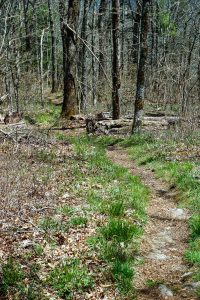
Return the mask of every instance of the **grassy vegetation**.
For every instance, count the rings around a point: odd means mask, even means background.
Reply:
[[[2,280],[0,286],[0,290],[4,295],[8,293],[10,288],[11,289],[12,289],[19,292],[20,290],[22,291],[23,290],[23,286],[22,281],[24,277],[24,273],[20,265],[14,261],[12,257],[10,257],[7,262],[2,264]]]
[[[42,296],[41,291],[40,281],[37,275],[38,269],[38,265],[34,264],[34,263],[30,265],[26,272],[23,270],[23,266],[19,263],[12,257],[9,257],[7,262],[1,264],[1,274],[0,289],[0,293],[3,298],[1,299],[7,299],[8,296],[10,300],[11,299],[18,299],[37,300],[41,299],[45,300],[46,298]],[[31,278],[31,282],[28,286],[25,281],[29,278]],[[11,296],[14,295],[14,298]]]
[[[88,187],[84,189],[81,188],[75,191],[77,195],[86,198],[91,209],[105,215],[105,223],[101,224],[100,228],[97,232],[96,236],[89,238],[88,243],[92,250],[98,253],[98,256],[108,264],[108,269],[105,270],[107,278],[115,282],[117,288],[121,295],[128,295],[129,299],[134,299],[135,293],[133,284],[134,270],[134,256],[137,250],[138,244],[136,240],[142,233],[142,228],[146,221],[145,209],[148,197],[148,190],[142,184],[139,178],[130,174],[126,169],[116,165],[107,159],[106,155],[105,148],[113,139],[107,137],[101,138],[95,138],[87,139],[85,136],[80,138],[73,138],[69,140],[74,143],[76,154],[76,159],[83,165],[86,172],[83,176],[77,173],[78,185]]]
[[[73,145],[74,149],[68,158],[56,152],[54,148],[48,149],[44,148],[36,149],[30,159],[39,164],[39,168],[35,170],[33,196],[42,195],[44,185],[48,187],[48,195],[54,195],[51,191],[55,193],[55,199],[60,197],[61,201],[51,214],[38,218],[37,226],[45,231],[45,243],[35,244],[31,251],[26,253],[28,263],[32,257],[41,261],[47,254],[46,250],[60,253],[71,231],[87,232],[92,228],[91,235],[87,238],[86,243],[89,248],[87,255],[92,258],[96,256],[105,265],[100,276],[114,285],[121,298],[134,299],[135,295],[133,282],[134,276],[134,265],[138,263],[135,257],[138,251],[139,239],[143,231],[143,227],[147,219],[145,212],[148,198],[148,191],[137,176],[133,176],[127,169],[114,164],[106,156],[106,146],[114,142],[112,137],[87,138],[83,137],[68,138],[60,133],[59,140],[66,140]],[[200,246],[200,222],[199,218],[200,198],[198,163],[187,160],[181,161],[177,158],[177,150],[184,146],[175,142],[171,142],[161,139],[156,139],[150,135],[141,135],[119,142],[122,146],[127,147],[130,154],[138,163],[154,169],[157,175],[164,177],[176,186],[181,192],[182,203],[193,211],[193,216],[190,220],[191,236],[191,247],[185,255],[186,260],[197,267],[197,271],[195,275],[198,281],[200,277],[200,260],[199,256]],[[23,276],[19,279],[18,283],[8,282],[4,279],[4,286],[0,288],[8,295],[14,291],[25,294],[27,299],[45,299],[42,295],[37,296],[38,285],[54,291],[57,296],[68,299],[75,293],[83,294],[88,291],[95,290],[95,277],[99,270],[91,274],[82,253],[78,253],[78,257],[65,260],[61,259],[47,268],[46,274],[40,283],[30,274],[34,274],[35,270],[31,265],[25,270],[17,263],[12,265],[18,266],[18,273],[23,272]],[[188,138],[187,144],[189,149],[190,142]],[[59,161],[59,170],[56,169]],[[53,247],[49,244],[54,241]]]
[[[87,217],[79,216],[75,216],[77,217],[72,217],[70,220],[70,224],[73,226],[84,226],[86,225],[88,221]]]
[[[30,246],[25,247],[23,241],[19,240],[15,255],[12,264],[8,261],[1,264],[1,268],[10,268],[14,277],[14,281],[8,281],[6,274],[3,270],[3,285],[1,289],[7,298],[15,299],[49,299],[49,293],[64,299],[69,299],[78,294],[84,297],[84,293],[95,293],[99,282],[110,285],[111,293],[120,294],[121,299],[127,298],[134,299],[135,294],[133,282],[135,258],[138,248],[138,242],[146,220],[145,208],[148,200],[148,190],[144,187],[139,178],[131,175],[127,169],[117,166],[106,157],[106,146],[114,140],[108,137],[98,138],[77,137],[68,139],[74,149],[66,157],[65,148],[59,149],[52,147],[42,147],[34,149],[29,157],[25,152],[19,168],[24,168],[22,173],[25,177],[21,181],[28,179],[25,171],[29,166],[29,161],[34,170],[30,182],[30,186],[26,183],[28,199],[28,203],[34,199],[34,209],[38,214],[35,218],[31,217],[36,228],[40,229],[36,240],[30,235]],[[94,264],[94,270],[89,269],[87,262],[94,258],[105,267],[100,271],[100,265]],[[62,259],[69,250],[70,256],[68,260]],[[59,134],[59,139],[66,140],[66,137]],[[49,204],[54,209],[45,211]],[[78,248],[72,242],[77,240]],[[23,191],[23,195],[27,193]]]
[[[93,286],[93,280],[87,269],[83,266],[82,266],[78,260],[67,260],[61,264],[53,269],[52,270],[49,275],[47,279],[47,282],[57,293],[60,296],[64,299],[74,299],[73,294],[74,296],[74,292],[82,292]]]
[[[61,106],[57,105],[54,104],[49,101],[47,102],[46,102],[44,107],[41,107],[41,105],[36,103],[35,102],[34,106],[29,109],[23,117],[27,124],[33,125],[36,124],[42,126],[50,126],[58,122],[58,121],[60,117],[61,110]]]
[[[57,209],[58,214],[59,213],[61,213],[67,216],[72,216],[74,213],[74,209],[71,207],[67,205],[64,205],[60,207]]]
[[[40,113],[35,114],[34,118],[38,124],[43,125],[47,125],[55,123],[59,118],[61,110],[61,107],[57,106],[54,105],[49,103],[48,107],[39,112]]]
[[[61,231],[68,231],[68,227],[69,228],[67,223],[65,221],[65,223],[58,220],[56,220],[52,217],[53,218],[48,217],[43,219],[42,219],[39,225],[40,225],[41,228],[46,231],[56,231],[54,232]]]
[[[168,181],[172,184],[175,185],[179,194],[179,205],[190,209],[192,215],[189,221],[189,225],[191,233],[190,249],[185,254],[185,259],[191,264],[195,266],[195,272],[194,279],[200,281],[200,203],[200,164],[197,158],[198,156],[198,149],[200,145],[200,139],[198,134],[194,135],[190,134],[182,139],[173,139],[171,135],[160,138],[154,138],[153,135],[148,135],[134,136],[122,142],[121,145],[127,148],[130,155],[139,165],[145,165],[149,168],[153,169],[158,177],[161,177]]]

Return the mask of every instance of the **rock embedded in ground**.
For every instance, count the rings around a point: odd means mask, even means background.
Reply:
[[[173,219],[182,220],[187,220],[188,218],[187,212],[183,209],[179,208],[174,208],[170,210],[171,216]]]
[[[22,241],[20,246],[22,247],[20,248],[28,248],[33,246],[34,244],[32,241],[27,239],[28,240],[24,240]]]
[[[171,292],[171,288],[170,290],[166,285],[162,284],[161,283],[158,287],[159,290],[161,294],[161,296],[169,298],[167,297],[171,297],[170,298],[174,296],[172,290]]]
[[[162,253],[159,252],[161,251],[155,251],[151,253],[147,256],[147,258],[155,260],[167,260],[169,257],[166,255]]]
[[[188,273],[184,273],[181,278],[183,279],[181,280],[185,280],[193,276],[195,274],[192,272],[186,272]]]
[[[200,281],[198,282],[193,282],[185,284],[185,287],[189,289],[196,290],[200,288]]]
[[[157,194],[161,196],[164,196],[168,191],[165,189],[160,189],[156,191]]]
[[[70,198],[70,194],[66,192],[62,197],[63,199]]]

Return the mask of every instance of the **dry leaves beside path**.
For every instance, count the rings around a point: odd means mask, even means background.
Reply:
[[[59,267],[62,260],[72,262],[76,260],[80,262],[76,270],[84,272],[83,266],[88,270],[88,274],[93,278],[93,283],[84,292],[84,296],[79,290],[73,294],[73,299],[118,299],[113,283],[108,281],[102,274],[105,269],[105,265],[90,248],[86,240],[93,237],[100,224],[104,222],[104,215],[91,211],[85,199],[78,196],[73,195],[73,190],[84,189],[88,186],[79,187],[76,181],[77,172],[86,172],[77,157],[72,145],[63,142],[39,144],[13,144],[6,140],[0,144],[0,163],[1,169],[0,202],[1,209],[0,216],[0,265],[6,265],[6,272],[15,272],[15,277],[12,281],[6,280],[12,287],[8,289],[8,293],[2,294],[3,283],[2,268],[0,268],[0,298],[5,300],[10,299],[25,299],[44,300],[51,299],[58,300],[64,298],[54,291],[46,281],[52,269]],[[20,294],[18,283],[24,286]]]
[[[149,219],[145,229],[145,232],[141,241],[141,247],[138,259],[143,262],[136,267],[136,273],[135,284],[137,292],[137,300],[171,299],[179,300],[186,299],[190,300],[197,299],[186,287],[186,283],[184,281],[185,275],[188,271],[188,267],[183,260],[183,255],[187,248],[188,236],[188,231],[187,220],[189,216],[187,210],[177,209],[176,204],[176,194],[173,187],[171,187],[162,181],[156,178],[152,171],[141,167],[137,167],[135,163],[130,159],[124,150],[111,148],[107,156],[117,164],[127,168],[135,175],[140,176],[144,184],[149,187],[151,194],[151,198],[147,212]]]

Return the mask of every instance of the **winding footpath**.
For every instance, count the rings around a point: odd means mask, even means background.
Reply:
[[[108,157],[117,164],[127,168],[132,174],[140,177],[142,181],[150,190],[150,198],[149,205],[147,209],[148,219],[141,242],[140,252],[138,258],[141,263],[136,266],[135,286],[138,300],[146,300],[169,299],[180,300],[185,299],[192,300],[197,299],[192,289],[188,288],[187,282],[190,275],[188,267],[184,261],[183,257],[188,245],[189,232],[187,222],[189,215],[187,210],[179,209],[177,207],[176,191],[174,187],[156,178],[153,171],[142,167],[138,167],[129,157],[125,150],[110,147],[107,153]],[[149,286],[146,285],[149,281]]]

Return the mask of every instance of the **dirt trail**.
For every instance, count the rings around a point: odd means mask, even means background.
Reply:
[[[139,176],[145,185],[149,188],[151,193],[150,200],[147,212],[149,218],[142,238],[139,258],[144,262],[136,267],[136,272],[135,283],[137,294],[137,300],[144,300],[171,299],[179,300],[186,299],[197,299],[196,296],[192,295],[190,290],[186,289],[185,275],[188,271],[188,266],[184,263],[183,254],[187,248],[188,232],[187,220],[189,216],[187,211],[182,209],[177,209],[176,200],[176,193],[174,187],[170,187],[167,183],[155,178],[153,171],[138,166],[131,160],[126,152],[120,149],[110,148],[108,152],[108,157],[117,164],[126,167],[135,175]],[[157,284],[152,287],[148,288],[146,283],[148,279]],[[160,282],[163,284],[158,284]]]

